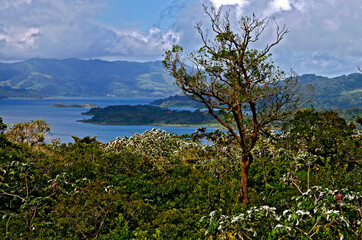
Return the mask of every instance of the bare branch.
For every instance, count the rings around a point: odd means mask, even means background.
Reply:
[[[253,162],[252,151],[261,132],[265,131],[266,125],[276,120],[280,120],[294,114],[304,104],[299,93],[299,86],[293,72],[288,79],[284,73],[275,66],[269,55],[271,49],[279,43],[289,31],[285,26],[281,27],[276,23],[275,41],[267,44],[261,51],[251,48],[252,43],[257,41],[269,25],[267,19],[254,16],[250,17],[242,17],[239,22],[239,33],[233,32],[228,12],[222,14],[221,9],[211,11],[204,5],[204,10],[210,21],[212,30],[216,36],[212,41],[202,28],[202,23],[196,24],[196,28],[201,38],[203,45],[197,52],[187,56],[189,61],[193,66],[193,71],[187,71],[185,64],[181,61],[182,47],[176,46],[172,51],[167,51],[164,63],[167,71],[176,79],[176,83],[189,98],[204,104],[212,116],[229,131],[238,143],[242,151],[242,170],[243,174],[242,183],[243,203],[248,204],[247,187],[247,177],[249,166]],[[251,111],[251,115],[244,114],[245,109]],[[224,117],[216,110],[224,110]]]
[[[16,197],[20,199],[25,202],[27,200],[25,199],[20,196],[16,194],[14,194],[8,193],[3,190],[1,190],[3,194],[10,196]]]

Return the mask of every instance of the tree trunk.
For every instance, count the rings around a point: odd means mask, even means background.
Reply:
[[[245,205],[249,204],[248,187],[248,174],[249,168],[252,162],[252,156],[250,153],[242,156],[242,174],[241,181],[242,199],[242,203]]]

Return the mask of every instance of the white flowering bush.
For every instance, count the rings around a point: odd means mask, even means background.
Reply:
[[[118,138],[108,143],[105,148],[105,152],[121,152],[126,151],[141,155],[144,158],[152,161],[159,166],[176,161],[191,161],[206,167],[216,174],[220,175],[224,171],[231,171],[226,166],[237,167],[238,160],[241,156],[239,148],[232,145],[226,147],[224,143],[229,139],[227,134],[221,131],[217,131],[212,133],[207,133],[207,140],[217,142],[214,144],[203,144],[196,140],[194,134],[193,136],[194,140],[181,137],[173,133],[170,133],[160,129],[154,128],[141,134],[135,134],[130,137]],[[219,144],[221,140],[223,144]]]
[[[362,233],[362,227],[361,223],[362,215],[362,193],[351,191],[347,189],[335,190],[315,186],[310,189],[299,196],[280,200],[285,203],[285,209],[279,209],[267,205],[256,207],[251,207],[247,211],[231,216],[222,215],[222,210],[210,212],[209,216],[203,218],[201,222],[207,226],[206,236],[210,238],[225,239],[310,239],[359,239]]]
[[[203,145],[197,142],[188,141],[179,137],[173,133],[169,133],[163,130],[154,128],[152,130],[146,131],[141,134],[135,134],[130,137],[118,138],[108,143],[105,149],[108,152],[113,151],[117,152],[128,151],[138,154],[145,158],[150,159],[159,164],[164,164],[167,162],[173,161],[177,159],[184,160],[193,160],[198,159],[198,152]]]

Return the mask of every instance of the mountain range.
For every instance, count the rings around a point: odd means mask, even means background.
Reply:
[[[176,91],[172,78],[163,68],[161,61],[138,63],[140,62],[113,61],[70,59],[59,60],[57,59],[30,59],[21,62],[13,63],[0,63],[0,96],[5,97],[16,97],[17,93],[24,97],[26,91],[31,96],[35,95],[52,97],[55,96],[79,97],[84,96],[111,96],[134,97],[157,97],[168,96]],[[9,92],[10,88],[13,91]]]
[[[55,59],[44,59],[35,58],[15,63],[0,63],[0,98],[13,97],[101,97],[109,96],[126,97],[166,97],[177,94],[178,90],[174,84],[174,80],[164,69],[161,61],[149,62],[108,61],[98,60],[65,59],[61,60]],[[336,108],[362,107],[362,73],[353,73],[351,74],[330,78],[311,74],[301,75],[298,80],[304,86],[311,84],[315,86],[315,95],[311,104],[316,107],[325,109]]]
[[[346,75],[330,78],[316,75],[312,74],[306,74],[299,77],[298,80],[301,84],[305,86],[310,84],[314,86],[315,92],[312,101],[309,103],[319,109],[335,109],[339,108],[344,109],[354,107],[362,108],[362,73],[351,73],[353,74]]]

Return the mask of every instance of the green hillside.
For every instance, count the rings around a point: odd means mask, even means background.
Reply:
[[[300,76],[298,80],[302,87],[302,88],[308,85],[314,85],[315,91],[312,99],[308,106],[312,105],[319,109],[347,109],[353,107],[358,108],[362,108],[362,74],[358,73],[347,75],[345,75],[333,78],[329,78],[312,74],[304,75]],[[179,95],[173,96],[153,101],[150,105],[158,105],[164,107],[202,107],[203,105],[191,100],[185,96]]]
[[[164,69],[161,61],[140,63],[141,62],[114,61],[67,59],[62,60],[52,59],[30,59],[25,61],[14,63],[0,63],[0,97],[35,97],[58,96],[77,96],[81,97],[102,96],[137,97],[167,97],[176,94],[177,88],[173,83],[173,79]],[[303,75],[299,77],[299,82],[304,86],[311,84],[315,86],[315,95],[311,104],[318,108],[327,109],[358,107],[362,107],[362,73],[352,73],[354,74],[340,76],[332,78],[325,77],[312,74]],[[176,103],[171,101],[165,105],[170,106],[174,103],[178,106],[180,105],[179,99],[172,99],[179,101]]]
[[[204,107],[204,105],[191,99],[186,96],[182,95],[174,95],[176,96],[172,96],[165,98],[161,99],[157,99],[151,102],[150,105],[155,105],[163,107],[188,107],[199,108]]]
[[[352,73],[354,74],[345,75],[332,78],[314,75],[314,74],[303,75],[299,77],[299,82],[305,86],[309,84],[314,85],[315,89],[315,94],[311,104],[318,108],[325,109],[333,109],[340,108],[344,109],[352,107],[362,108],[362,74],[358,73]]]
[[[164,71],[161,61],[140,63],[136,62],[117,61],[111,62],[99,60],[91,60],[69,59],[62,60],[50,59],[30,59],[22,62],[7,64],[4,63],[0,64],[0,87],[10,87],[17,90],[30,91],[36,92],[41,95],[60,96],[111,96],[134,97],[158,97],[167,96],[171,93],[175,92],[176,88],[173,84],[173,79]]]

